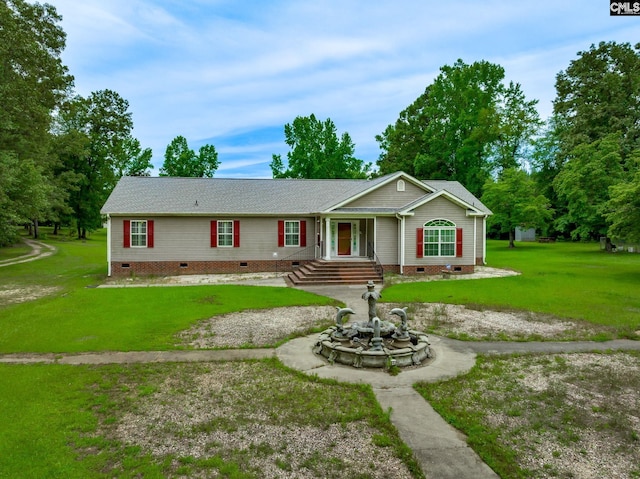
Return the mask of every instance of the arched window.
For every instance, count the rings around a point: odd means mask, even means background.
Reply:
[[[405,181],[401,179],[397,181],[397,191],[400,192],[404,192],[405,190]]]
[[[425,223],[423,228],[424,236],[423,247],[424,245],[424,256],[456,256],[456,224],[446,219],[436,219]]]

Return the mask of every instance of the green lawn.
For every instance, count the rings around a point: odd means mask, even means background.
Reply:
[[[593,323],[614,327],[623,335],[633,336],[633,331],[640,330],[640,254],[621,253],[611,254],[600,251],[596,243],[577,243],[563,242],[543,244],[535,243],[518,243],[516,249],[509,249],[505,241],[488,241],[488,266],[511,269],[521,272],[520,276],[470,281],[444,281],[424,283],[407,283],[394,285],[384,290],[383,299],[389,302],[438,302],[473,305],[489,308],[526,310],[554,315],[567,318],[582,319]]]
[[[92,477],[88,463],[77,459],[77,453],[69,445],[79,433],[96,430],[98,420],[88,408],[92,403],[92,395],[89,385],[100,382],[101,374],[88,368],[53,365],[12,365],[0,364],[0,415],[2,419],[0,430],[0,478],[54,478],[67,479]]]
[[[0,352],[74,352],[116,350],[120,351],[141,350],[163,350],[175,348],[175,334],[201,320],[215,315],[247,309],[261,309],[295,305],[334,304],[335,300],[290,288],[225,285],[180,287],[98,288],[88,287],[104,281],[106,269],[105,235],[102,230],[83,243],[63,237],[59,240],[46,240],[58,248],[57,254],[47,258],[0,269],[0,289],[22,288],[27,291],[56,286],[57,291],[37,300],[0,307]]]

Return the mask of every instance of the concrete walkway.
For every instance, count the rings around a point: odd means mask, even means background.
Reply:
[[[446,422],[412,387],[418,381],[435,381],[456,376],[469,370],[475,363],[475,353],[470,349],[430,335],[431,346],[436,355],[426,366],[414,369],[405,370],[394,377],[383,371],[364,370],[336,364],[331,365],[310,351],[317,337],[300,338],[289,342],[277,349],[277,356],[285,365],[320,377],[336,379],[342,381],[370,384],[382,409],[391,411],[390,419],[398,430],[401,438],[412,450],[426,477],[442,479],[496,479],[500,477],[492,471],[467,444],[465,436]],[[362,300],[363,286],[327,286],[306,287],[305,290],[340,300],[355,311],[354,318],[366,318],[368,310],[366,302]]]

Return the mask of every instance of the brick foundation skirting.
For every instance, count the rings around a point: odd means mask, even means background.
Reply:
[[[417,266],[413,265],[409,266],[405,265],[403,271],[405,275],[438,275],[442,273],[442,271],[447,269],[445,265],[429,265]],[[451,265],[451,271],[463,274],[469,274],[474,272],[474,265]]]
[[[111,262],[111,277],[148,276],[166,276],[204,274],[227,274],[292,271],[296,267],[300,266],[312,260],[289,261],[256,260],[247,262],[235,261],[183,261],[131,262]],[[405,265],[403,269],[404,275],[437,275],[446,269],[446,265],[434,265],[412,266]],[[474,265],[451,266],[452,271],[463,273],[474,273]],[[383,265],[385,273],[400,273],[400,265]]]
[[[252,261],[185,261],[131,262],[111,262],[111,275],[115,277],[142,276],[169,276],[203,274],[228,274],[247,273],[292,271],[294,267],[301,266],[310,260],[290,261],[256,260]]]

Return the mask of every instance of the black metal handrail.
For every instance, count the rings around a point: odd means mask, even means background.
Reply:
[[[286,262],[293,262],[299,260],[308,260],[316,258],[315,251],[316,245],[314,244],[285,257],[277,260],[276,263],[276,274],[278,274],[282,271],[285,271],[284,267],[283,267]],[[308,253],[313,249],[313,254],[311,255]]]
[[[370,260],[375,263],[375,269],[382,279],[384,276],[384,269],[381,262],[374,249],[372,242],[367,242],[367,255]]]

